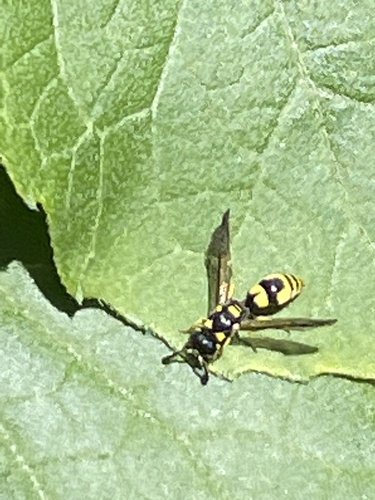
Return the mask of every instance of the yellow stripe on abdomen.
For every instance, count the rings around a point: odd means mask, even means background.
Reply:
[[[279,273],[275,273],[266,276],[257,284],[250,288],[246,300],[246,306],[250,311],[253,316],[266,315],[274,314],[284,308],[300,294],[304,285],[302,279],[292,274]]]
[[[252,296],[253,297],[253,301],[259,309],[260,308],[264,308],[268,306],[269,304],[269,299],[267,291],[260,284],[256,284],[249,290],[248,294]]]

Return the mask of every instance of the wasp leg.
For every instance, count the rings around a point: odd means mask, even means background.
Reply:
[[[209,379],[209,373],[207,363],[205,360],[192,353],[188,353],[183,348],[182,350],[173,352],[173,353],[167,356],[163,357],[161,361],[165,365],[175,362],[187,362],[193,371],[194,374],[199,378],[202,385],[206,385]],[[180,361],[175,358],[181,357]]]
[[[257,351],[256,344],[257,343],[252,341],[257,340],[258,339],[247,338],[243,338],[239,336],[238,332],[235,332],[232,338],[231,343],[231,344],[236,345],[245,345],[252,348],[251,349],[256,353]]]
[[[202,375],[198,374],[195,370],[194,372],[200,379],[200,381],[202,385],[206,385],[208,383],[209,377],[208,371],[206,366],[204,366],[204,373]]]
[[[181,351],[176,351],[169,355],[162,358],[162,364],[167,365],[165,364],[169,364],[175,361],[175,358],[179,357],[177,356],[182,356],[183,352],[183,350],[179,350]]]
[[[203,364],[199,367],[192,367],[194,375],[195,374],[199,378],[202,385],[206,385],[208,383],[209,377],[209,373],[206,364]],[[200,369],[201,371],[198,370]]]
[[[185,329],[181,329],[179,330],[180,332],[185,334],[189,334],[193,333],[198,329],[204,328],[205,324],[206,321],[207,323],[207,318],[201,317],[194,323],[189,327]]]
[[[192,369],[194,374],[199,378],[202,385],[206,385],[209,379],[208,365],[206,361],[202,357],[192,353],[188,353],[184,356],[186,361]]]

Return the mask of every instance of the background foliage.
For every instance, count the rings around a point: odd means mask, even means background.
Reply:
[[[105,299],[123,314],[140,319],[172,345],[179,346],[184,341],[178,331],[205,313],[206,289],[203,255],[211,232],[228,206],[232,214],[232,251],[238,296],[242,296],[249,285],[271,271],[291,271],[304,277],[307,289],[285,315],[338,317],[336,326],[307,334],[311,343],[319,346],[319,354],[292,359],[271,352],[254,355],[245,348],[231,348],[213,368],[231,378],[251,369],[295,380],[328,373],[373,381],[375,373],[372,269],[374,265],[373,185],[374,129],[374,6],[371,1],[341,3],[280,1],[243,1],[87,2],[33,0],[25,4],[15,0],[1,6],[2,69],[1,154],[17,190],[30,205],[41,202],[47,215],[55,261],[63,282],[74,298],[95,297]],[[2,461],[4,497],[64,496],[68,484],[72,499],[83,491],[111,497],[134,477],[133,496],[174,495],[182,488],[191,496],[254,497],[307,496],[340,498],[342,491],[363,499],[373,491],[371,447],[373,427],[373,386],[321,377],[306,387],[256,375],[246,376],[232,384],[214,380],[203,390],[185,366],[162,367],[158,362],[167,349],[155,339],[132,332],[98,311],[81,311],[72,321],[51,307],[19,266],[2,273],[2,299],[3,413],[0,419],[5,444]],[[297,333],[292,338],[306,342],[306,334]],[[151,479],[146,485],[134,471]],[[169,465],[159,472],[164,459]]]

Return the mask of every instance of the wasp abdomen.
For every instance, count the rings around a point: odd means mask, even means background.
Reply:
[[[304,284],[301,278],[291,274],[275,273],[267,276],[257,284],[251,287],[247,294],[245,305],[253,316],[271,315],[278,312],[292,302],[301,292]]]

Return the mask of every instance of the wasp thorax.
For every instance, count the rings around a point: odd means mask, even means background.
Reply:
[[[219,305],[215,310],[209,317],[211,324],[211,328],[213,332],[227,331],[231,330],[234,326],[239,324],[244,318],[246,314],[246,310],[239,301],[235,300],[230,300],[227,304],[223,305]]]

